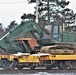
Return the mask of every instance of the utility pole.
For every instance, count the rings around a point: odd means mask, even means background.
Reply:
[[[48,22],[50,22],[50,18],[49,9],[49,0],[47,0],[47,4],[48,10]]]
[[[36,21],[38,24],[38,0],[36,0]]]

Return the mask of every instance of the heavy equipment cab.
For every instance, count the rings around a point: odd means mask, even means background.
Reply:
[[[51,22],[50,24],[45,26],[46,30],[47,28],[50,34],[51,42],[51,43],[60,44],[74,45],[75,45],[76,39],[76,33],[71,31],[69,32],[70,31],[65,31],[64,24],[63,24],[59,22]]]
[[[51,36],[51,41],[54,42],[61,40],[59,39],[60,35],[62,32],[62,24],[59,22],[52,22],[44,27],[46,28],[44,29],[48,29],[49,33],[50,38]],[[46,36],[47,36],[47,35],[46,34]]]
[[[43,46],[54,45],[56,44],[56,42],[62,42],[62,36],[61,36],[63,33],[62,33],[64,29],[63,28],[62,24],[60,22],[52,22],[46,25],[45,25],[45,31],[46,31],[46,33],[45,32],[43,32],[43,37],[41,39],[39,43],[40,43],[40,45],[43,45]],[[47,33],[47,34],[46,33]],[[41,43],[40,42],[41,42]]]

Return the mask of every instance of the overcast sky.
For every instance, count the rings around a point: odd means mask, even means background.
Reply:
[[[16,22],[20,23],[21,19],[20,18],[23,13],[33,13],[34,9],[34,6],[36,6],[32,4],[28,4],[27,0],[0,0],[0,21],[3,25],[4,27],[8,27],[7,26],[11,21],[16,20]],[[76,14],[76,0],[67,0],[71,2],[70,3],[68,7],[71,8]]]

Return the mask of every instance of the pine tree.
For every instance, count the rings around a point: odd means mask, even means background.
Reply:
[[[70,24],[74,23],[75,17],[75,13],[73,12],[74,11],[68,8],[65,7],[68,6],[70,2],[65,0],[38,0],[38,10],[39,14],[38,15],[39,19],[39,23],[43,23],[44,25],[52,21],[52,20],[57,21],[64,23],[66,23],[64,24],[68,26]],[[36,3],[36,0],[28,0],[29,3]],[[36,15],[36,10],[35,12]],[[34,8],[36,9],[36,7]]]

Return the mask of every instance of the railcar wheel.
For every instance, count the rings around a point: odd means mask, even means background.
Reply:
[[[50,65],[46,65],[46,69],[49,70],[53,69],[52,68],[52,66]]]
[[[22,66],[17,66],[18,70],[21,70],[25,67]]]
[[[61,61],[60,64],[60,68],[63,69],[67,70],[68,69],[72,69],[71,66],[71,65],[70,61]]]
[[[70,63],[71,69],[75,69],[76,71],[76,61],[70,61]]]
[[[10,67],[11,70],[15,69],[18,64],[19,63],[15,60],[13,60],[10,66]]]
[[[30,66],[30,69],[33,70],[35,69],[35,66],[31,65],[33,66]]]
[[[1,67],[5,70],[9,70],[14,69],[16,65],[14,61],[8,61],[7,59],[3,59],[0,61],[1,63]]]
[[[3,59],[0,61],[1,63],[1,67],[5,70],[10,69],[10,66],[11,62],[5,59]]]
[[[67,68],[67,67],[65,63],[65,61],[61,61],[60,64],[60,69],[66,70]]]

